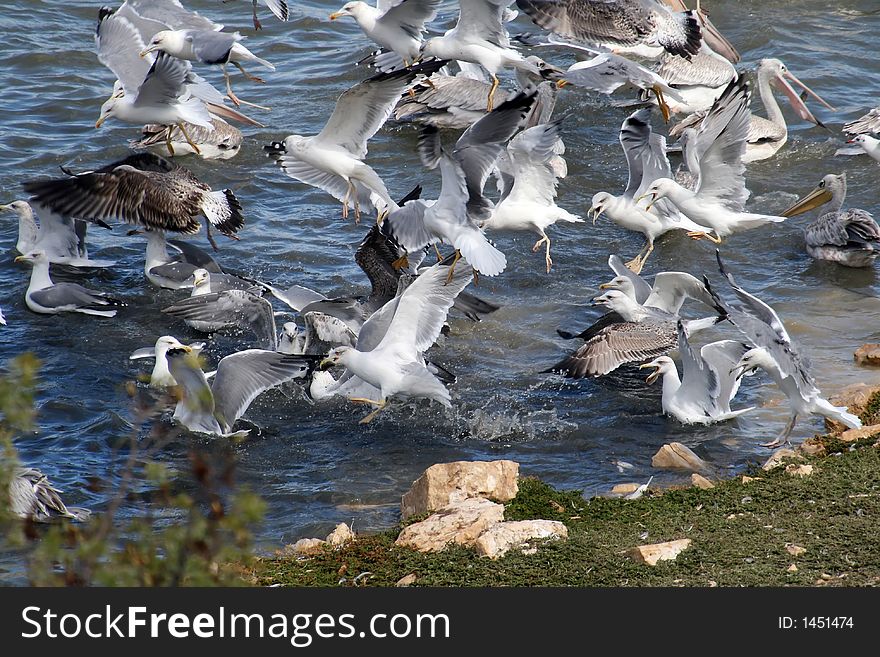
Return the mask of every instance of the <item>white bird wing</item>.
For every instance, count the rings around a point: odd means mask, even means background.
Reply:
[[[193,355],[185,351],[172,349],[167,353],[169,369],[172,376],[181,390],[181,399],[178,406],[183,405],[183,412],[175,411],[176,416],[183,415],[184,423],[187,427],[200,426],[208,429],[212,422],[215,406],[215,402],[210,386],[197,358]]]
[[[717,403],[722,412],[730,412],[730,402],[738,391],[741,381],[736,372],[732,372],[742,357],[751,347],[747,344],[734,340],[721,340],[704,345],[700,351],[702,359],[708,368],[714,371],[719,387],[717,398]]]
[[[608,264],[616,276],[622,276],[627,278],[632,282],[635,292],[636,301],[644,306],[652,291],[652,287],[646,280],[627,267],[620,256],[613,254],[609,256]]]
[[[425,23],[432,20],[436,15],[436,11],[442,0],[400,0],[395,4],[391,4],[383,13],[378,22],[400,27],[415,39],[419,39],[421,34],[424,30]]]
[[[559,121],[536,126],[523,131],[512,140],[507,149],[514,179],[513,187],[509,194],[511,200],[536,201],[548,207],[553,205],[556,194],[557,179],[549,160],[555,155],[554,149],[559,137]]]
[[[681,386],[676,396],[685,398],[692,403],[699,405],[708,418],[718,414],[718,406],[717,402],[721,388],[716,372],[705,363],[702,358],[690,345],[685,325],[680,319],[677,323],[678,343],[678,348],[682,362],[682,369]]]
[[[384,348],[394,343],[408,350],[413,350],[420,354],[432,346],[439,336],[449,310],[460,292],[469,284],[473,277],[473,268],[462,260],[456,264],[451,279],[447,281],[449,274],[449,257],[419,275],[401,296],[392,320],[385,335],[378,348]]]
[[[681,57],[664,52],[656,69],[656,74],[663,78],[668,84],[703,86],[715,88],[728,84],[736,75],[736,71],[732,64],[724,58],[714,53],[704,43],[700,51],[689,61]]]
[[[359,159],[363,159],[367,153],[367,142],[383,125],[393,110],[395,105],[414,77],[413,73],[406,68],[388,73],[380,73],[353,86],[339,96],[333,113],[325,126],[318,135],[312,138],[313,143],[340,147]]]
[[[221,423],[225,423],[230,428],[256,398],[264,391],[287,381],[305,377],[314,360],[298,355],[281,354],[275,351],[256,349],[249,349],[226,356],[220,360],[211,388],[214,397],[215,415]]]
[[[151,69],[153,57],[141,58],[138,53],[146,46],[134,25],[127,19],[117,14],[106,14],[102,13],[98,23],[95,38],[98,58],[101,63],[112,71],[122,85],[127,96],[134,97]]]
[[[209,322],[225,321],[246,327],[273,349],[277,347],[277,332],[274,319],[274,312],[270,302],[246,290],[229,289],[224,291],[188,297],[162,309],[162,312],[187,320]]]
[[[510,45],[509,38],[503,23],[504,10],[511,4],[513,0],[460,0],[460,14],[454,30],[455,35],[459,38],[467,40],[485,40],[497,46],[506,48]]]
[[[126,0],[123,6],[127,6],[138,15],[145,19],[161,23],[168,27],[162,29],[178,29],[221,30],[223,26],[212,21],[195,12],[188,10],[177,0]]]
[[[623,196],[632,199],[636,197],[637,190],[644,186],[644,165],[642,155],[643,151],[648,147],[652,131],[650,123],[650,110],[645,108],[635,111],[622,122],[618,138],[624,153],[628,167],[628,180]]]
[[[262,3],[280,20],[284,22],[288,21],[289,17],[289,9],[285,0],[262,0]]]
[[[390,214],[383,223],[383,230],[387,230],[397,242],[401,246],[408,252],[415,252],[427,245],[436,242],[437,238],[428,231],[425,221],[425,214],[429,206],[423,200],[412,200]]]
[[[658,308],[677,315],[684,301],[688,298],[696,300],[713,309],[717,309],[715,301],[708,292],[703,283],[693,276],[685,272],[670,272],[659,272],[654,277],[650,294],[642,305]]]
[[[178,59],[164,52],[159,52],[143,82],[138,89],[135,104],[147,106],[176,103],[182,94],[187,91],[186,83],[192,67],[188,61]]]
[[[741,159],[745,152],[750,123],[750,89],[746,80],[741,77],[730,82],[701,123],[693,144],[689,139],[685,148],[695,149],[696,158],[685,153],[686,160],[689,164],[694,161],[698,161],[698,171],[691,171],[698,176],[697,196],[716,202],[722,202],[732,210],[741,210],[749,196],[744,177],[745,167]]]

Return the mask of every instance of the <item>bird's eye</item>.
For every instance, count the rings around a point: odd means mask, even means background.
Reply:
[[[824,180],[819,183],[819,188],[824,188],[826,184]]]

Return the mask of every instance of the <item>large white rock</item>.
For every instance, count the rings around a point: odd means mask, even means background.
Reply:
[[[409,491],[403,495],[401,502],[401,513],[403,519],[442,509],[465,499],[481,497],[503,502],[511,500],[517,493],[519,464],[509,460],[495,461],[464,461],[436,464],[428,468],[413,484]]]
[[[691,543],[691,539],[681,539],[660,543],[639,546],[632,548],[628,551],[628,555],[635,560],[654,567],[660,560],[674,560],[684,550],[688,548]]]
[[[326,541],[328,543],[332,546],[338,548],[355,539],[355,535],[346,523],[339,523],[331,533],[327,536]]]
[[[491,526],[478,537],[474,545],[479,554],[496,559],[502,556],[512,549],[516,548],[520,549],[528,547],[528,542],[537,539],[564,539],[568,537],[567,527],[562,522],[546,520],[526,520],[501,522]]]
[[[411,548],[423,552],[438,552],[453,543],[470,547],[486,529],[503,520],[504,506],[482,498],[474,498],[464,500],[440,510],[424,520],[408,526],[401,532],[396,541],[397,545]]]
[[[694,471],[706,471],[710,468],[707,463],[686,446],[678,442],[671,442],[662,446],[652,458],[652,466],[656,468],[673,469],[684,469]]]

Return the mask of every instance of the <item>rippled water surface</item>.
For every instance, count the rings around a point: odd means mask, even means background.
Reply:
[[[556,336],[556,327],[583,328],[598,315],[587,303],[609,274],[605,262],[610,251],[632,257],[642,240],[605,221],[552,228],[555,269],[545,275],[542,258],[529,252],[535,237],[499,234],[495,239],[508,258],[508,270],[497,279],[481,278],[476,293],[504,307],[478,324],[452,316],[450,334],[433,349],[431,357],[457,373],[451,412],[422,401],[397,406],[366,427],[356,424],[364,410],[341,401],[315,406],[274,391],[257,400],[246,416],[263,430],[234,448],[184,436],[169,444],[158,458],[184,471],[191,444],[235,451],[238,479],[266,498],[269,508],[258,538],[266,549],[310,535],[323,535],[335,522],[346,521],[362,532],[395,523],[399,497],[425,467],[440,460],[509,458],[521,462],[523,472],[559,486],[601,495],[617,482],[655,476],[655,485],[676,484],[685,476],[650,469],[651,455],[666,441],[687,443],[722,472],[734,472],[767,455],[757,444],[781,431],[787,417],[786,403],[764,375],[745,383],[737,404],[760,408],[732,423],[706,428],[685,428],[660,414],[659,386],[628,390],[595,381],[568,382],[539,372],[573,347]],[[249,2],[188,1],[187,6],[246,34],[249,47],[278,66],[263,86],[237,79],[238,95],[272,110],[251,112],[266,128],[246,128],[243,151],[231,161],[180,160],[213,187],[233,187],[245,207],[247,224],[238,243],[222,238],[218,258],[224,266],[285,286],[300,283],[333,296],[363,292],[367,281],[351,258],[367,227],[341,220],[338,204],[325,194],[286,178],[265,156],[261,145],[292,133],[315,134],[332,111],[336,96],[366,74],[353,66],[371,47],[353,22],[327,20],[341,2],[293,2],[290,23],[279,23],[262,6],[264,31],[253,33]],[[0,304],[10,324],[1,331],[3,360],[29,349],[43,360],[37,432],[15,440],[23,461],[42,470],[66,492],[69,503],[103,509],[120,463],[113,447],[132,430],[133,410],[123,385],[145,370],[127,354],[169,332],[187,341],[198,335],[158,311],[182,293],[154,288],[143,277],[144,240],[120,227],[90,230],[90,254],[119,263],[85,282],[125,298],[129,304],[113,321],[77,315],[55,317],[32,314],[23,304],[29,271],[13,263],[17,224],[8,214],[0,222]],[[848,172],[848,205],[877,212],[878,165],[866,157],[834,158],[843,141],[839,126],[880,103],[876,40],[880,20],[874,0],[715,1],[708,4],[714,22],[741,51],[745,70],[764,57],[776,56],[839,111],[811,105],[828,130],[802,123],[786,105],[790,140],[775,158],[749,165],[750,208],[776,213],[830,172]],[[125,156],[137,128],[112,121],[95,131],[99,108],[112,89],[113,75],[96,60],[92,35],[100,2],[24,0],[2,6],[4,116],[0,125],[0,203],[19,198],[21,180],[59,174],[59,164],[85,170]],[[803,217],[728,238],[723,252],[744,286],[774,305],[812,360],[820,387],[827,392],[876,375],[852,366],[852,351],[862,343],[879,340],[876,274],[812,262],[803,250]],[[583,216],[595,191],[622,192],[627,174],[616,131],[628,111],[611,106],[607,98],[576,90],[563,93],[557,111],[570,115],[563,128],[570,174],[559,186],[559,204]],[[428,199],[438,192],[439,177],[418,165],[414,128],[389,124],[371,140],[368,159],[397,196],[421,181]],[[717,277],[712,246],[669,234],[661,240],[645,272],[673,269]],[[800,440],[822,428],[818,419],[801,422],[793,437]],[[92,493],[85,484],[93,477],[109,477],[111,486]],[[228,337],[208,349],[214,361],[234,344]],[[444,3],[438,27],[454,19],[454,3]],[[569,64],[567,53],[543,52],[549,62]],[[13,573],[19,569],[14,556],[7,555],[0,564]],[[531,22],[521,15],[512,30],[532,30]],[[620,475],[614,460],[630,462],[635,468]],[[734,334],[727,329],[711,333],[711,340]],[[200,71],[220,85],[219,71]]]

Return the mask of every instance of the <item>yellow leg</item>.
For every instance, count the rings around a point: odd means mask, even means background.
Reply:
[[[493,101],[495,93],[500,83],[496,75],[492,75],[492,79],[493,81],[488,95],[487,106],[487,112],[491,112],[493,108]]]
[[[409,267],[408,255],[404,255],[399,258],[392,263],[392,267],[397,271],[404,269]]]
[[[355,402],[371,404],[377,406],[374,410],[362,419],[360,420],[359,424],[366,424],[370,422],[384,409],[388,402],[384,400],[372,400],[365,398],[351,398],[351,401]]]
[[[664,98],[662,90],[659,86],[655,84],[652,88],[652,90],[655,94],[657,98],[659,106],[665,122],[668,123],[671,115],[671,111],[669,107]]]
[[[349,215],[349,201],[352,189],[350,181],[346,181],[348,182],[348,186],[346,194],[342,201],[342,218],[347,219]]]
[[[439,262],[443,260],[443,256],[441,254],[437,245],[437,243],[433,243],[437,259],[438,263]]]
[[[177,126],[181,132],[187,142],[193,149],[196,154],[200,154],[200,150],[198,146],[193,142],[185,130],[182,124],[178,124]]]
[[[686,234],[693,239],[698,240],[703,239],[707,239],[712,242],[716,244],[721,244],[722,241],[720,237],[717,237],[703,231],[690,231]]]
[[[461,258],[461,253],[456,249],[455,254],[453,261],[450,266],[447,278],[445,284],[449,284],[452,279],[454,272],[455,267],[457,263]]]
[[[532,249],[533,253],[537,252],[541,245],[544,244],[546,245],[545,255],[546,269],[547,273],[550,273],[552,262],[550,255],[550,239],[545,233],[534,245]]]
[[[166,129],[166,145],[170,155],[173,156],[174,154],[174,149],[171,140],[171,133],[172,131],[169,125]]]

